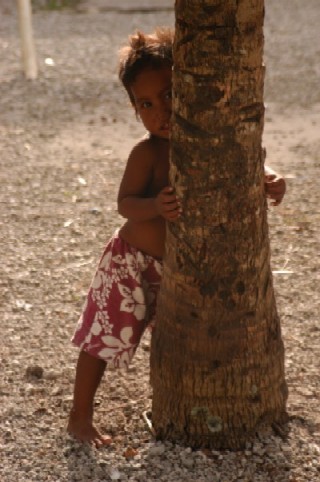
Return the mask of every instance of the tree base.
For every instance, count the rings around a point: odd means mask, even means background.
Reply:
[[[148,418],[152,428],[152,433],[158,441],[167,441],[184,446],[189,447],[195,450],[202,449],[227,450],[236,451],[245,449],[248,443],[252,442],[257,435],[266,429],[271,427],[275,434],[286,440],[287,428],[287,424],[289,420],[289,415],[285,411],[276,416],[265,417],[255,428],[250,431],[245,432],[242,430],[225,431],[218,434],[201,434],[182,432],[178,430],[175,426],[158,427],[156,431],[152,423],[152,413],[148,412]]]

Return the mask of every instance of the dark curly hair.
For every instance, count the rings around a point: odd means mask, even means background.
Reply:
[[[152,69],[156,70],[165,67],[172,67],[173,63],[172,51],[174,35],[174,31],[169,28],[159,27],[151,34],[145,34],[139,31],[129,37],[128,45],[124,46],[119,53],[119,78],[128,93],[132,105],[134,105],[134,99],[130,88],[139,74],[146,69]]]

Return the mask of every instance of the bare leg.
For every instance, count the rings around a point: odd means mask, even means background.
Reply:
[[[106,363],[102,360],[94,357],[81,350],[77,364],[74,391],[73,406],[70,412],[69,420],[67,429],[70,434],[74,436],[77,440],[92,443],[98,448],[102,445],[109,445],[111,442],[111,438],[100,434],[93,424],[93,405],[95,394],[100,382],[106,367]]]

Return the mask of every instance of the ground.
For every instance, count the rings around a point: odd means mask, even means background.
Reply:
[[[243,452],[192,452],[187,448],[154,442],[141,415],[150,408],[149,367],[149,340],[147,335],[128,373],[109,373],[100,389],[97,401],[97,423],[114,437],[114,445],[99,451],[77,444],[67,436],[65,430],[71,399],[77,350],[69,344],[93,271],[106,240],[121,222],[116,210],[115,198],[122,170],[131,146],[143,132],[116,77],[117,52],[127,35],[138,27],[148,31],[155,26],[173,24],[172,1],[149,0],[126,1],[92,0],[82,2],[77,10],[48,11],[36,9],[33,17],[39,72],[38,80],[26,81],[22,73],[15,2],[0,0],[0,109],[1,315],[0,445],[1,455],[0,477],[3,482],[38,481],[196,481],[310,482],[320,480],[320,411],[319,394],[320,342],[319,311],[320,141],[319,37],[320,10],[318,0],[266,0],[265,57],[267,68],[265,92],[266,110],[264,142],[268,153],[268,163],[286,176],[288,191],[282,205],[269,211],[270,236],[275,287],[286,350],[286,373],[289,390],[288,411],[290,418],[286,433],[281,435],[270,430],[262,434]]]

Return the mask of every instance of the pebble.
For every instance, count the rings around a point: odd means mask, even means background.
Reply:
[[[191,458],[189,458],[181,457],[181,461],[183,465],[184,466],[191,469],[194,465],[194,460]]]
[[[121,472],[117,469],[111,469],[109,473],[111,480],[120,480],[122,475],[121,476]]]
[[[59,378],[59,373],[56,371],[51,369],[49,370],[45,373],[44,378],[48,380],[55,380]]]
[[[166,449],[165,445],[161,444],[157,444],[150,448],[149,453],[150,455],[154,456],[158,456],[163,454],[166,450]]]
[[[62,394],[63,392],[62,388],[58,386],[56,387],[54,387],[51,392],[52,397],[53,396],[57,396]]]
[[[100,208],[94,207],[89,209],[89,213],[94,214],[92,215],[97,215],[102,213],[102,210]]]

